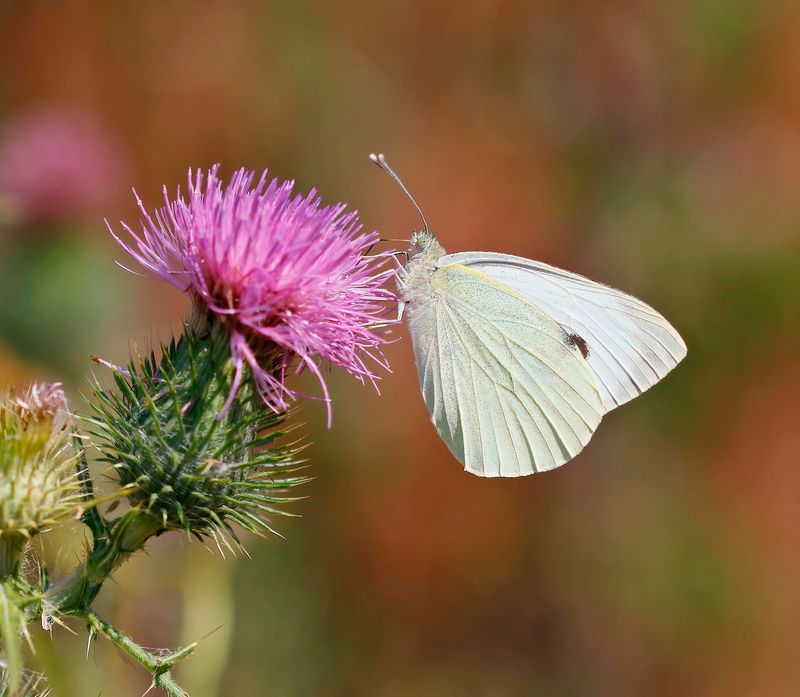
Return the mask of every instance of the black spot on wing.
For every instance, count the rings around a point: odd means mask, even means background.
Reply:
[[[585,340],[579,335],[575,333],[568,333],[567,338],[568,344],[572,347],[577,347],[580,351],[585,360],[589,355],[589,348]]]

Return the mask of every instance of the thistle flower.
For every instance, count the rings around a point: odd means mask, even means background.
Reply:
[[[380,349],[387,339],[375,331],[394,295],[382,285],[393,275],[387,255],[365,256],[378,239],[377,233],[362,234],[357,214],[341,204],[323,207],[315,189],[305,196],[293,193],[294,181],[284,182],[241,169],[223,186],[216,165],[207,174],[189,171],[188,197],[182,197],[179,189],[173,201],[164,188],[164,206],[150,215],[137,197],[142,217],[140,234],[122,223],[133,242],[117,241],[142,266],[190,295],[201,314],[227,327],[235,377],[226,409],[242,382],[244,369],[249,367],[262,400],[275,412],[282,412],[298,394],[284,384],[287,374],[293,366],[310,369],[318,378],[330,412],[329,394],[319,365],[324,362],[341,366],[361,381],[378,379],[370,363],[388,368]]]
[[[28,540],[65,516],[77,510],[81,496],[79,484],[75,471],[77,456],[73,447],[70,419],[66,413],[66,398],[59,383],[49,385],[37,384],[20,393],[12,393],[0,398],[0,576],[5,576],[13,572],[21,552]]]
[[[9,402],[22,420],[36,423],[45,422],[51,423],[60,412],[66,410],[67,402],[61,383],[33,383],[24,393],[12,394]]]

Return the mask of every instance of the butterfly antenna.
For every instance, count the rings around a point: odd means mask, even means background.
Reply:
[[[368,157],[379,167],[391,176],[401,188],[411,201],[418,212],[423,224],[424,232],[429,233],[428,225],[420,207],[400,178],[389,165],[383,153],[376,154],[372,153]]]

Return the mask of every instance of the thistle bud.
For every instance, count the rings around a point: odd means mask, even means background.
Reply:
[[[13,392],[0,398],[0,578],[12,574],[28,541],[36,535],[77,509],[81,497],[75,466],[78,457],[72,443],[73,434],[70,419],[66,412],[66,398],[59,383],[51,384],[34,384],[23,392]]]
[[[229,352],[229,337],[219,325],[208,331],[197,321],[189,324],[181,338],[162,348],[160,360],[153,354],[113,373],[118,391],[97,390],[94,439],[105,460],[112,464],[121,485],[130,487],[129,502],[138,515],[120,521],[119,544],[120,551],[134,551],[148,537],[170,529],[181,529],[200,537],[210,536],[220,544],[238,542],[233,525],[255,532],[271,531],[270,516],[288,514],[274,506],[288,500],[280,494],[307,479],[297,475],[296,447],[278,443],[285,432],[285,415],[264,409],[253,383],[245,380],[234,392],[234,399],[228,400],[237,373]]]

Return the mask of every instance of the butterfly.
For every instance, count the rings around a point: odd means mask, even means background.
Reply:
[[[582,276],[535,260],[495,252],[460,252],[448,255],[430,230],[417,203],[382,154],[369,157],[396,180],[415,205],[424,227],[413,233],[405,264],[398,269],[399,315],[407,317],[422,394],[438,434],[469,473],[485,477],[513,477],[551,470],[574,458],[588,443],[604,415],[655,385],[685,357],[688,349],[679,334],[661,314],[635,297]]]

